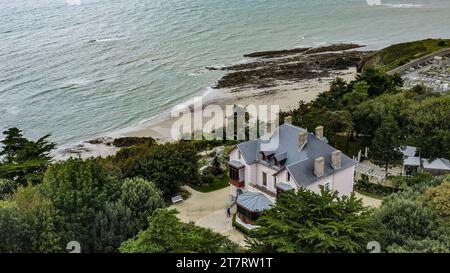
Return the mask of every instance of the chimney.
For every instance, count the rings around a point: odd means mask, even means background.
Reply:
[[[287,116],[285,117],[284,118],[284,124],[292,124],[292,116]]]
[[[340,150],[335,150],[337,151],[333,151],[331,155],[332,159],[332,166],[334,170],[337,170],[341,168],[341,162],[342,154]]]
[[[323,126],[319,126],[315,128],[315,136],[320,139],[322,140],[323,138],[324,128]]]
[[[316,158],[314,162],[314,174],[318,177],[322,177],[324,174],[324,161],[325,161],[324,157],[318,157],[320,158]]]
[[[300,150],[306,145],[307,141],[308,132],[306,131],[307,130],[300,132],[298,136],[298,147]]]

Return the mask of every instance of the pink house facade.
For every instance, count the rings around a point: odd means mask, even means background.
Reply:
[[[229,164],[230,174],[230,194],[237,204],[237,222],[250,228],[253,221],[257,219],[261,211],[268,208],[276,202],[277,195],[286,190],[296,190],[300,188],[305,188],[314,192],[320,192],[320,186],[337,191],[340,196],[349,195],[353,192],[355,161],[345,155],[328,144],[326,138],[323,137],[323,127],[317,127],[314,135],[304,129],[292,125],[290,117],[287,117],[283,125],[277,128],[273,134],[256,140],[252,140],[238,145],[231,151]]]

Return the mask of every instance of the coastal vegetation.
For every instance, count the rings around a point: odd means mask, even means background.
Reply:
[[[46,156],[55,145],[41,140],[37,142],[30,141],[17,134],[20,130],[8,130],[5,134],[14,133],[15,138],[7,137],[1,153],[9,155],[9,160],[20,154],[20,163],[35,159],[37,155],[47,159],[45,167],[40,174],[33,168],[25,168],[20,173],[24,179],[33,178],[23,182],[10,176],[9,172],[0,173],[0,252],[64,252],[68,241],[78,241],[82,247],[82,252],[117,252],[124,242],[121,252],[151,251],[148,246],[141,248],[138,242],[149,228],[152,234],[160,226],[165,233],[171,226],[174,236],[179,233],[181,237],[172,237],[176,245],[161,243],[159,247],[165,246],[167,250],[197,252],[229,251],[236,250],[236,245],[223,236],[210,230],[179,222],[172,212],[160,211],[154,214],[158,209],[165,207],[168,200],[174,193],[182,192],[180,186],[192,183],[198,183],[198,150],[202,145],[182,141],[177,143],[157,144],[150,140],[130,147],[123,148],[114,156],[106,158],[74,159],[50,164],[50,158]],[[226,177],[220,174],[220,187]],[[43,178],[36,180],[34,174],[38,174]],[[163,234],[156,232],[155,237]],[[213,183],[210,187],[218,187]],[[1,163],[8,166],[9,162]],[[149,242],[146,237],[143,242]],[[219,162],[215,162],[216,169]]]
[[[389,71],[397,67],[435,52],[443,49],[450,48],[450,39],[425,39],[427,40],[416,41],[392,45],[388,47],[370,54],[363,58],[360,67],[360,69],[364,70],[368,68],[375,68],[385,72]]]
[[[0,152],[0,252],[64,252],[68,241],[79,241],[83,252],[121,252],[125,253],[146,252],[199,252],[203,253],[244,251],[226,237],[210,230],[180,221],[176,216],[176,211],[165,208],[173,195],[183,193],[182,185],[189,185],[205,193],[225,186],[229,183],[223,165],[231,148],[239,141],[208,140],[188,141],[160,144],[149,138],[122,139],[115,144],[122,147],[117,154],[107,158],[73,159],[53,163],[50,154],[55,145],[44,136],[35,141],[25,138],[19,128],[5,130]],[[368,241],[379,241],[384,252],[450,252],[450,176],[436,178],[426,174],[417,174],[411,177],[392,177],[393,187],[377,186],[363,179],[356,183],[356,190],[379,195],[384,198],[381,207],[374,209],[365,208],[355,196],[339,197],[336,192],[323,189],[319,194],[304,190],[282,192],[273,208],[263,212],[257,223],[261,228],[246,234],[250,252],[365,252]],[[399,75],[387,75],[382,70],[366,68],[350,83],[338,77],[328,90],[309,103],[300,101],[297,108],[280,114],[280,120],[290,114],[294,124],[313,131],[316,126],[323,125],[329,143],[346,153],[355,154],[369,146],[369,156],[377,165],[387,168],[400,163],[403,157],[399,149],[406,145],[418,146],[421,156],[429,158],[443,157],[450,158],[450,95],[436,94],[421,86],[406,90],[401,89],[403,81]],[[313,66],[303,69],[299,63],[289,67],[282,64],[284,70],[274,78],[270,70],[252,72],[240,80],[223,82],[232,86],[270,84],[277,79],[302,79]],[[326,75],[328,69],[356,64],[365,53],[335,53],[309,57],[311,66],[316,61]],[[200,173],[200,154],[207,154],[217,146],[224,146],[222,153],[213,155],[209,166]],[[291,54],[291,52],[273,52],[258,55],[266,60],[265,55]],[[252,73],[261,73],[259,81],[251,82]],[[325,61],[331,57],[332,62]]]
[[[337,192],[325,190],[322,186],[320,194],[304,189],[296,191],[287,191],[279,196],[274,207],[262,213],[255,224],[261,227],[252,232],[249,238],[250,250],[254,252],[312,253],[337,252],[351,253],[356,252],[364,252],[368,242],[377,240],[378,236],[376,230],[375,222],[369,210],[363,206],[362,200],[356,198],[353,193],[350,197],[338,197]]]
[[[238,245],[222,235],[212,232],[211,230],[196,226],[192,223],[183,223],[174,215],[178,212],[174,210],[160,209],[155,211],[149,221],[148,228],[140,232],[136,237],[124,242],[120,248],[120,252],[127,253],[235,253],[240,251]]]
[[[11,128],[3,132],[4,137],[0,144],[3,148],[0,152],[0,179],[5,179],[13,182],[8,186],[13,190],[20,185],[25,185],[28,183],[37,184],[42,181],[43,174],[51,160],[50,151],[55,148],[55,144],[47,141],[49,135],[44,136],[35,141],[29,140],[24,137],[21,130],[17,128]]]
[[[390,166],[399,164],[403,158],[400,148],[409,145],[418,147],[422,156],[428,158],[435,158],[439,157],[450,158],[450,110],[450,95],[432,93],[424,87],[417,87],[405,91],[401,90],[402,80],[398,75],[388,75],[378,70],[368,69],[357,75],[355,81],[347,82],[339,78],[332,82],[330,90],[319,95],[314,101],[307,103],[300,101],[298,108],[280,113],[280,121],[286,116],[292,116],[293,124],[314,131],[315,127],[322,125],[326,128],[325,135],[331,144],[348,154],[350,146],[355,156],[355,145],[359,145],[358,150],[364,151],[365,147],[369,147],[369,155],[375,163],[386,169]],[[335,136],[346,136],[346,141],[338,140]]]
[[[282,253],[341,252],[365,252],[368,242],[375,241],[379,242],[383,252],[397,253],[410,252],[450,252],[450,217],[448,211],[450,203],[450,176],[438,178],[429,176],[418,175],[409,181],[410,185],[405,190],[390,194],[383,201],[381,207],[374,209],[365,208],[360,201],[353,196],[339,198],[336,192],[331,192],[322,188],[320,195],[306,190],[288,191],[280,194],[274,207],[263,212],[256,223],[261,227],[249,233],[247,237],[251,252]]]

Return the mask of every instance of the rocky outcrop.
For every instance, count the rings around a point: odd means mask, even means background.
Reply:
[[[327,52],[340,51],[353,49],[362,47],[361,45],[349,43],[344,43],[342,44],[332,44],[332,45],[315,48],[309,48],[311,47],[303,48],[299,48],[279,50],[268,51],[256,52],[244,55],[244,57],[248,57],[255,58],[255,57],[262,58],[274,58],[283,57],[291,55],[295,55],[300,53],[309,54],[319,53],[323,52]]]
[[[136,145],[145,144],[152,144],[156,142],[152,137],[120,137],[122,138],[118,138],[114,139],[113,144],[116,147],[128,147]]]
[[[109,146],[114,146],[118,148],[134,146],[134,145],[147,144],[147,143],[152,144],[156,142],[152,137],[121,137],[117,138],[105,137],[100,137],[87,141],[87,143],[95,145],[102,144]]]
[[[263,88],[275,86],[278,81],[297,81],[309,79],[325,77],[329,76],[331,71],[345,70],[351,67],[357,67],[361,61],[369,52],[365,51],[347,51],[351,49],[362,47],[354,44],[338,44],[317,48],[299,49],[263,52],[259,52],[246,55],[247,56],[258,56],[263,57],[263,60],[253,62],[218,68],[215,69],[230,72],[219,80],[215,88],[234,88],[248,87]],[[295,54],[294,57],[289,55]]]

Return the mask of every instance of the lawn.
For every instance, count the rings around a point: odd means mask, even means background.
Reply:
[[[213,183],[198,185],[190,184],[189,186],[193,189],[197,191],[205,193],[214,191],[225,188],[225,187],[229,186],[229,179],[227,175],[224,175],[220,176],[216,176]]]
[[[355,189],[355,193],[356,192],[362,195],[372,198],[380,200],[381,200],[386,196],[383,196],[381,195],[368,192]]]

